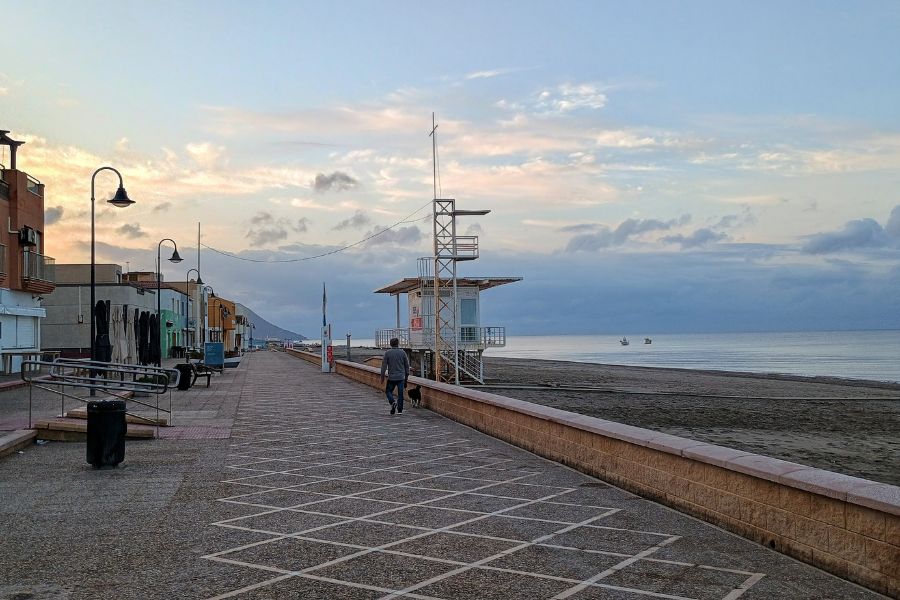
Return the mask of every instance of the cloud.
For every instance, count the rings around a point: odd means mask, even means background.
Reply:
[[[681,234],[663,237],[661,240],[667,243],[678,244],[684,249],[703,246],[711,242],[720,241],[727,238],[726,234],[714,231],[708,228],[701,228],[686,236]]]
[[[900,205],[896,205],[892,210],[884,229],[887,234],[896,239],[900,240]]]
[[[690,221],[690,215],[684,215],[680,218],[667,221],[662,221],[655,219],[628,219],[619,224],[614,231],[605,226],[598,224],[581,224],[566,226],[559,230],[564,232],[587,231],[593,230],[593,233],[580,233],[571,238],[565,249],[566,252],[591,252],[615,246],[620,246],[626,243],[631,237],[654,231],[668,230],[673,227],[683,225]]]
[[[124,224],[114,229],[117,233],[131,239],[134,239],[147,236],[147,233],[142,230],[140,224]]]
[[[186,145],[185,149],[189,157],[197,164],[205,168],[222,168],[227,166],[226,149],[224,146],[217,146],[207,141],[202,143],[191,143]]]
[[[579,224],[567,225],[559,228],[559,231],[565,233],[570,233],[579,234],[597,231],[599,229],[605,229],[605,226],[595,223],[583,223]]]
[[[580,109],[600,109],[606,106],[607,96],[593,84],[563,84],[554,89],[542,91],[538,96],[536,104],[539,109],[560,114]]]
[[[596,134],[595,139],[596,145],[601,147],[618,148],[627,148],[625,149],[650,147],[659,145],[661,142],[650,136],[642,136],[630,131],[620,130],[607,130]]]
[[[422,232],[417,226],[413,225],[414,226],[402,227],[388,230],[381,233],[366,242],[366,246],[370,247],[386,245],[396,245],[405,246],[417,243],[422,239]],[[368,237],[374,235],[383,229],[381,228],[376,228],[366,233],[364,237]]]
[[[809,237],[807,243],[802,246],[801,250],[806,253],[813,254],[824,254],[860,248],[873,248],[884,247],[890,243],[890,237],[878,222],[870,218],[848,221],[841,230],[816,234]],[[892,228],[895,226],[894,213],[898,212],[896,206],[888,223]]]
[[[167,211],[172,205],[172,203],[167,201],[157,204],[152,208],[152,212],[156,213],[161,212]]]
[[[335,230],[341,230],[353,228],[354,229],[365,227],[371,223],[371,219],[361,211],[356,211],[353,216],[340,222],[332,228]]]
[[[354,188],[358,186],[358,181],[349,175],[340,171],[334,171],[331,175],[317,174],[313,183],[313,187],[316,192],[323,192],[333,190],[340,191]]]
[[[756,224],[757,220],[756,216],[752,214],[749,207],[745,207],[741,214],[730,214],[722,217],[710,228],[715,229],[729,229],[737,227]]]
[[[45,225],[51,225],[59,221],[62,217],[64,213],[64,206],[46,207],[44,214],[44,221]]]
[[[309,219],[305,217],[295,220],[274,216],[266,211],[260,211],[250,219],[251,228],[245,236],[251,243],[253,247],[260,247],[270,245],[287,239],[291,233],[305,233],[308,229]]]
[[[467,74],[463,77],[467,80],[492,78],[524,70],[520,68],[500,68],[502,69],[497,69],[477,71]]]

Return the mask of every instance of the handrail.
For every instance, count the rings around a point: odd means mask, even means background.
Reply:
[[[500,347],[506,346],[506,334],[504,326],[461,326],[457,333],[457,342],[463,348],[479,347],[485,348]],[[394,337],[398,338],[401,348],[433,347],[435,331],[431,328],[415,330],[407,328],[390,328],[375,330],[375,346],[386,347],[390,339]],[[447,336],[442,333],[443,339],[452,341],[452,336]],[[414,334],[417,340],[413,343]]]
[[[157,412],[156,423],[158,433],[160,411],[169,414],[169,424],[172,416],[171,395],[168,410],[159,406],[159,396],[177,386],[180,378],[180,372],[176,369],[81,359],[58,358],[54,361],[28,360],[22,362],[21,379],[29,384],[29,429],[32,424],[32,389],[37,388],[86,403],[91,400],[63,392],[62,389],[67,386],[84,389],[101,390],[121,400],[128,400],[149,408],[155,408]],[[155,405],[125,396],[127,392],[153,394],[157,397]],[[125,411],[136,419],[153,422],[153,419]],[[47,367],[49,372],[47,376],[39,376],[41,367]],[[47,388],[44,384],[60,386],[60,389]],[[131,377],[130,381],[125,379]]]

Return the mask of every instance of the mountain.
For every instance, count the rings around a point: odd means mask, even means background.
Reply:
[[[301,334],[281,328],[267,321],[244,305],[240,305],[243,313],[247,315],[248,321],[254,325],[253,334],[254,341],[261,341],[268,338],[282,340],[303,340],[310,339]]]

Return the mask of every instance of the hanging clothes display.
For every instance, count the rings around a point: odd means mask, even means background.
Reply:
[[[95,346],[95,360],[109,362],[111,356],[112,350],[109,339],[109,328],[108,311],[109,307],[106,301],[101,300],[96,302],[95,311],[95,327],[96,331]]]
[[[146,311],[142,311],[140,314],[140,321],[139,354],[139,361],[141,365],[148,365],[150,361],[149,359],[150,351],[149,343],[150,339],[150,314]]]
[[[123,339],[124,331],[121,322],[122,314],[119,307],[112,307],[110,322],[110,332],[109,334],[112,351],[110,360],[114,363],[119,363],[123,362],[123,356],[121,340]]]
[[[124,320],[125,357],[124,362],[128,364],[137,364],[136,347],[135,322],[136,311],[130,311],[128,305],[123,306]]]

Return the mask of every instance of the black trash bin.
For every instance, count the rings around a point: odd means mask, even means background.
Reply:
[[[179,372],[179,380],[177,388],[180,390],[188,390],[191,386],[193,370],[191,364],[176,364],[175,367]]]
[[[114,467],[123,461],[125,453],[126,415],[126,405],[124,401],[118,400],[109,401],[93,401],[88,403],[87,410],[87,462],[97,468],[109,466]]]

